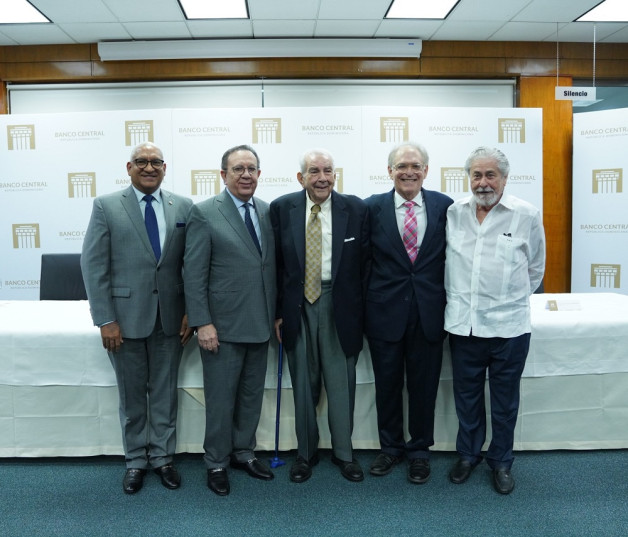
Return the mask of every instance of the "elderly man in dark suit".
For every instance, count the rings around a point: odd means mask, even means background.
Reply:
[[[391,192],[371,196],[366,200],[371,218],[371,243],[373,259],[366,300],[366,332],[372,359],[376,390],[376,402],[381,450],[369,469],[373,476],[387,475],[404,456],[409,462],[407,476],[411,483],[424,484],[430,476],[429,447],[433,444],[434,412],[442,360],[445,299],[444,279],[446,210],[453,201],[441,193],[422,189],[423,182],[428,172],[429,158],[426,150],[418,144],[404,143],[389,152],[388,172],[395,186]],[[408,396],[408,426],[410,439],[405,440],[402,397],[405,377]]]
[[[120,416],[127,470],[123,480],[123,491],[130,494],[141,490],[147,467],[154,468],[166,488],[175,489],[180,486],[180,477],[172,462],[176,447],[177,389],[178,372],[183,346],[192,334],[186,323],[182,274],[186,218],[193,201],[170,193],[160,188],[166,172],[162,151],[151,143],[144,143],[133,149],[127,169],[132,185],[125,190],[96,198],[83,245],[81,265],[93,321],[100,329],[103,346],[107,350],[116,375],[120,397]]]
[[[289,473],[292,482],[303,482],[310,478],[313,466],[318,462],[317,450],[319,439],[316,409],[323,379],[328,400],[328,416],[333,450],[332,461],[339,466],[343,476],[350,481],[362,481],[363,471],[353,456],[351,439],[356,385],[355,364],[363,343],[363,297],[369,257],[367,209],[363,201],[354,196],[343,195],[334,191],[335,170],[332,156],[326,150],[310,150],[303,156],[297,177],[303,188],[301,192],[285,195],[271,202],[271,217],[276,240],[279,295],[276,328],[278,338],[282,337],[287,353],[293,388],[298,455]]]
[[[270,469],[255,456],[255,436],[261,413],[269,340],[273,331],[276,296],[276,280],[274,240],[268,213],[268,204],[253,196],[260,176],[259,159],[254,148],[244,145],[231,148],[224,153],[221,164],[221,175],[227,187],[220,194],[194,206],[190,214],[187,232],[184,275],[186,303],[190,326],[196,327],[202,360],[206,409],[205,451],[204,460],[208,470],[208,487],[218,495],[225,496],[231,491],[226,466],[244,470],[256,479],[269,480],[274,477]]]

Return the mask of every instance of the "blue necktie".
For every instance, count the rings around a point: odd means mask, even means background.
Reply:
[[[159,260],[161,255],[159,232],[156,215],[151,203],[155,198],[151,195],[145,195],[142,199],[146,202],[145,213],[145,223],[149,239],[155,255],[156,259]]]
[[[261,256],[261,248],[258,237],[253,224],[250,213],[249,208],[251,204],[247,202],[244,204],[245,214],[245,224],[249,232],[258,251]]]

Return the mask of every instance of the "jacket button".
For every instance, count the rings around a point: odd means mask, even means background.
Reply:
[[[158,290],[156,289],[154,289],[153,292],[153,294],[158,294]]]

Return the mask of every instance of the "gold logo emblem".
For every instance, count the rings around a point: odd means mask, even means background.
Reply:
[[[40,235],[39,224],[32,223],[30,224],[12,224],[13,244],[13,249],[40,248]]]
[[[68,173],[68,192],[69,198],[92,198],[96,196],[96,174],[93,172],[87,172],[83,173]]]
[[[131,121],[125,121],[125,145],[127,146],[134,147],[142,143],[147,142],[154,143],[154,133],[153,120],[135,120]]]
[[[35,125],[7,125],[7,130],[8,150],[20,151],[21,150],[35,150]]]
[[[592,264],[591,267],[590,281],[591,287],[597,288],[616,289],[620,289],[621,269],[621,265],[617,264]]]
[[[441,170],[441,192],[453,193],[464,192],[469,192],[469,185],[466,173],[464,167],[443,167]]]
[[[220,191],[221,177],[220,170],[191,170],[191,195],[210,196],[217,195]]]
[[[380,117],[380,141],[386,143],[397,143],[404,142],[409,140],[409,121],[408,117]]]
[[[498,139],[499,143],[510,143],[512,144],[525,143],[525,118],[498,118]]]
[[[592,185],[592,190],[593,194],[612,194],[621,193],[623,190],[623,169],[619,168],[600,169],[593,170]]]
[[[281,143],[282,139],[281,126],[281,118],[253,118],[252,123],[252,140],[254,144],[276,144]]]
[[[343,193],[343,168],[339,167],[341,168],[335,168],[335,190],[339,193]]]

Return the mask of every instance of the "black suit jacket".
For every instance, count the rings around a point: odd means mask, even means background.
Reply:
[[[394,202],[394,190],[387,193],[374,195],[367,199],[371,224],[371,236],[372,260],[366,300],[365,329],[367,336],[387,341],[399,341],[404,333],[410,313],[413,292],[416,299],[420,323],[428,340],[435,342],[444,338],[444,312],[446,301],[444,286],[444,269],[446,242],[445,229],[447,209],[454,200],[441,193],[422,189],[427,216],[427,228],[415,262],[411,263],[402,241],[396,221]]]
[[[364,296],[369,260],[369,223],[366,203],[355,196],[345,195],[332,191],[332,298],[337,332],[343,350],[347,356],[357,355],[363,348],[363,316]],[[287,350],[294,348],[299,330],[304,299],[305,261],[305,226],[306,190],[285,195],[271,202],[270,214],[275,236],[278,283],[278,300],[276,318],[283,318],[283,343]]]

